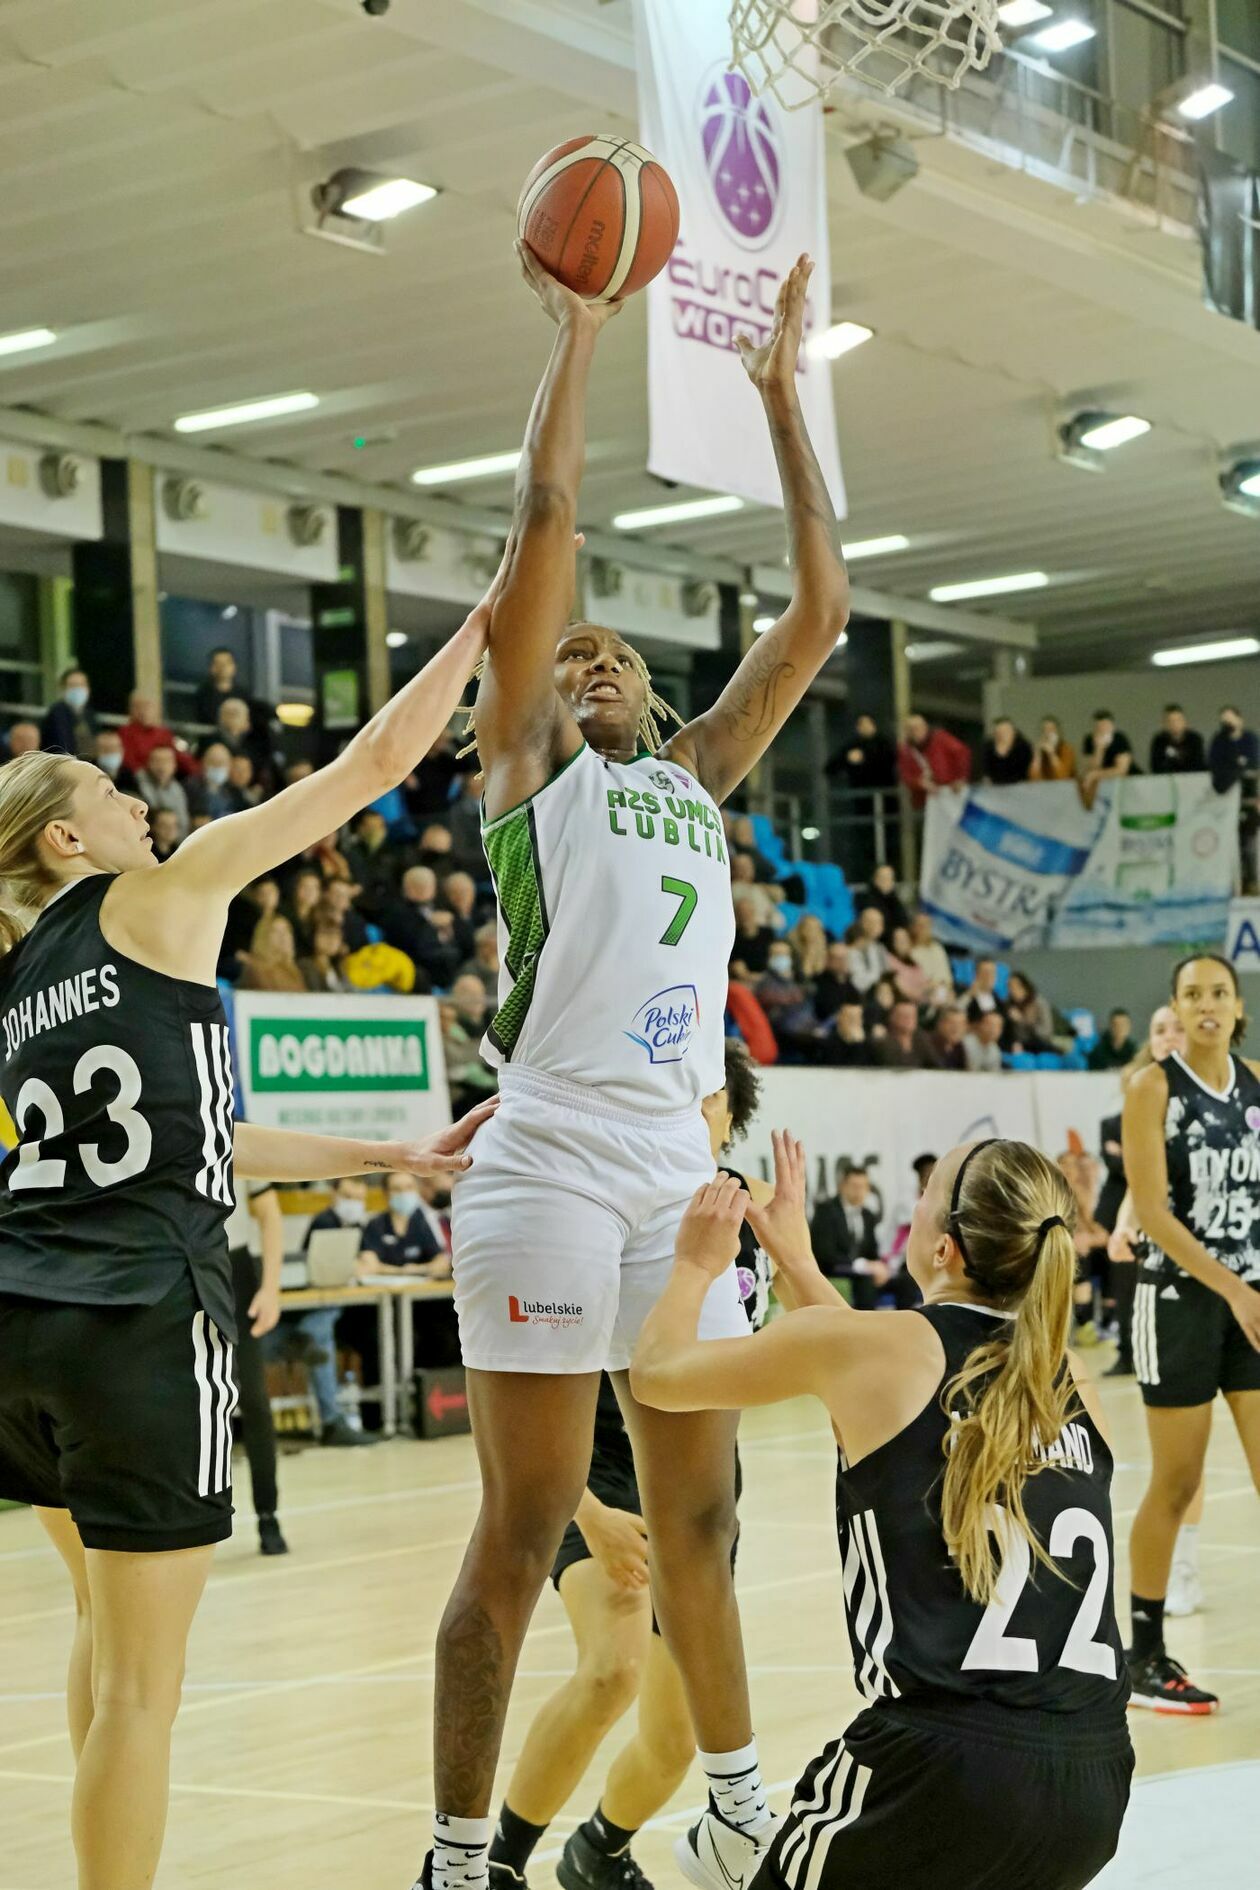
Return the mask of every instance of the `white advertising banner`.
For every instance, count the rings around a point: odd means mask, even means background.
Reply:
[[[1237,863],[1238,789],[1218,795],[1207,774],[1134,777],[1104,784],[1092,809],[1086,810],[1073,783],[1033,783],[938,793],[927,803],[921,876],[921,902],[943,940],[975,950],[993,952],[1042,946],[1151,945],[1222,940]]]
[[[450,1124],[451,1117],[437,1001],[426,996],[240,993],[232,1001],[235,1054],[244,1118],[251,1123],[370,1140],[412,1139],[433,1133]]]
[[[815,258],[806,317],[806,336],[831,324],[822,106],[787,113],[772,97],[754,98],[744,76],[732,69],[729,0],[635,0],[641,139],[673,177],[681,205],[680,236],[671,261],[649,287],[650,471],[667,479],[779,506],[781,491],[769,435],[735,353],[738,334],[760,343],[769,333],[779,283],[803,251]],[[802,351],[797,374],[802,407],[828,489],[841,517],[846,513],[828,362]]]
[[[836,1160],[841,1157],[866,1163],[879,1198],[882,1232],[887,1238],[907,1215],[914,1198],[913,1160],[924,1153],[941,1154],[960,1143],[995,1136],[1030,1141],[1054,1159],[1066,1150],[1073,1135],[1093,1154],[1100,1150],[1100,1122],[1119,1108],[1120,1088],[1116,1075],[1009,1072],[997,1075],[880,1071],[833,1072],[775,1067],[760,1071],[762,1090],[756,1119],[731,1156],[735,1164],[754,1174],[772,1175],[771,1129],[787,1128],[806,1146],[811,1202],[833,1191]]]

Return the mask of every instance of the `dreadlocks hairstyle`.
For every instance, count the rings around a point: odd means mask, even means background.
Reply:
[[[970,1597],[986,1605],[993,1597],[998,1571],[995,1540],[1005,1528],[1024,1536],[1034,1556],[1060,1575],[1027,1519],[1022,1493],[1028,1478],[1046,1468],[1037,1446],[1050,1446],[1062,1433],[1076,1395],[1066,1362],[1077,1260],[1073,1236],[1078,1207],[1065,1178],[1041,1152],[1022,1142],[995,1140],[974,1145],[956,1170],[952,1204],[943,1224],[958,1246],[968,1274],[991,1303],[1014,1314],[992,1340],[976,1347],[942,1393],[943,1408],[956,1416],[944,1441],[946,1464],[941,1495],[944,1537]]]
[[[643,750],[654,754],[662,745],[664,738],[662,722],[671,721],[680,728],[684,720],[673,707],[655,691],[646,661],[638,651],[627,644],[631,668],[644,687],[644,704],[637,727],[637,738]],[[475,706],[461,710],[465,717],[465,746],[458,751],[457,760],[477,751],[475,719]],[[487,658],[483,656],[474,670],[472,681],[479,684],[485,672]]]

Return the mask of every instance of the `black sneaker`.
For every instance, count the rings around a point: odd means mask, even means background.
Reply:
[[[1164,1650],[1160,1650],[1139,1660],[1130,1652],[1127,1656],[1131,1689],[1130,1707],[1151,1709],[1157,1712],[1196,1716],[1213,1715],[1219,1708],[1218,1697],[1193,1685],[1188,1679],[1185,1669]]]
[[[556,1876],[564,1890],[653,1890],[653,1886],[627,1848],[611,1855],[598,1849],[579,1827],[568,1839],[556,1867]]]
[[[321,1446],[339,1448],[351,1448],[372,1445],[377,1441],[375,1437],[350,1425],[346,1420],[339,1418],[336,1422],[325,1426],[320,1435]]]
[[[260,1553],[265,1556],[274,1556],[288,1554],[288,1546],[277,1519],[274,1515],[258,1517]]]

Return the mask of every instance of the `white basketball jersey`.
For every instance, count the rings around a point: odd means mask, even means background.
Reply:
[[[602,1090],[609,1100],[633,1108],[683,1108],[722,1087],[728,962],[734,936],[730,873],[720,813],[705,789],[675,762],[645,754],[628,763],[608,762],[585,744],[534,797],[484,826],[483,837],[499,900],[500,1005],[481,1048],[490,1064],[512,1063]]]

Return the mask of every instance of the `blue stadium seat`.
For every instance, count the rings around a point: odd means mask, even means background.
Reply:
[[[1003,1064],[1005,1068],[1016,1071],[1035,1071],[1039,1066],[1039,1058],[1035,1055],[1030,1053],[1016,1051],[1003,1056]]]
[[[785,846],[769,817],[761,814],[754,814],[750,816],[755,841],[758,851],[780,871],[786,867],[787,863]]]
[[[968,989],[974,980],[975,972],[974,961],[970,958],[957,957],[953,960],[952,969],[956,987],[960,992]]]
[[[1036,1055],[1035,1064],[1038,1069],[1058,1071],[1065,1067],[1063,1056],[1057,1052],[1041,1052]]]
[[[383,942],[385,936],[381,927],[369,922],[365,922],[365,933],[367,942],[373,944]]]
[[[1008,994],[1010,974],[1010,967],[1002,961],[998,961],[996,967],[995,989],[999,998],[1005,1000]]]
[[[408,813],[401,789],[395,787],[370,804],[373,810],[379,812],[386,821],[390,840],[397,841],[415,839],[416,828]]]
[[[809,907],[788,902],[780,902],[779,911],[783,918],[785,931],[790,933],[799,920],[809,911]]]

